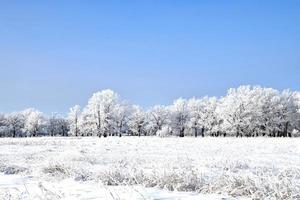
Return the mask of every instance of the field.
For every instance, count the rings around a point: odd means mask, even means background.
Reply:
[[[120,137],[99,138],[95,137],[70,138],[56,137],[42,137],[38,138],[0,138],[0,199],[96,199],[105,200],[124,199],[128,200],[159,199],[169,200],[176,199],[294,199],[300,199],[300,138],[201,138]]]

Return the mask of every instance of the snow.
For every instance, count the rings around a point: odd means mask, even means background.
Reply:
[[[219,195],[215,195],[181,192],[172,192],[157,188],[147,188],[140,186],[106,186],[92,182],[78,182],[71,179],[66,179],[59,182],[46,182],[48,181],[39,182],[35,181],[30,178],[22,177],[18,175],[0,175],[0,192],[1,190],[0,197],[5,199],[9,196],[18,199],[63,199],[67,200],[84,199],[90,199],[113,200],[117,199],[136,200],[175,200],[197,200],[201,199],[204,200],[222,200],[232,200],[235,198],[226,197],[222,197]]]
[[[181,199],[208,199],[212,200],[219,199],[300,199],[300,138],[199,138],[120,137],[99,138],[95,137],[64,138],[60,137],[42,137],[40,138],[0,138],[0,199],[121,199],[127,200],[158,199],[170,200]]]

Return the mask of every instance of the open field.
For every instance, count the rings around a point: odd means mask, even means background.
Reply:
[[[80,138],[46,137],[38,138],[0,138],[0,199],[117,199],[220,199],[300,199],[300,138],[209,138],[169,138],[147,137],[111,137],[107,138],[87,137]]]

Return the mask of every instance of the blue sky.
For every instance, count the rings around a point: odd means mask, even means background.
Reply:
[[[246,84],[260,85],[280,89],[289,88],[293,90],[300,90],[300,1],[205,1],[152,1],[0,1],[0,112],[7,112],[21,110],[27,107],[35,107],[47,113],[54,112],[66,113],[70,106],[77,104],[84,105],[93,92],[108,88],[115,90],[124,98],[146,107],[156,104],[168,104],[178,97],[223,96],[228,88]]]

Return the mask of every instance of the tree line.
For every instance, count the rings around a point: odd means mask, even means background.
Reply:
[[[241,87],[229,89],[226,96],[220,98],[214,97],[209,97],[185,99],[181,98],[174,101],[173,104],[165,106],[158,105],[146,110],[136,105],[132,105],[121,99],[118,94],[111,90],[105,90],[94,93],[88,101],[87,105],[82,109],[77,105],[71,108],[66,118],[55,114],[50,116],[46,116],[38,110],[31,108],[20,112],[6,113],[0,114],[0,137],[24,137],[47,136],[96,136],[100,137],[130,135],[133,136],[154,135],[162,137],[173,136],[183,137],[186,136],[202,137],[207,136],[213,136],[217,137],[221,136],[250,137],[264,136],[273,137],[295,137],[299,135],[300,127],[300,92],[285,90],[281,92],[271,88],[265,88],[258,86],[239,86]]]

